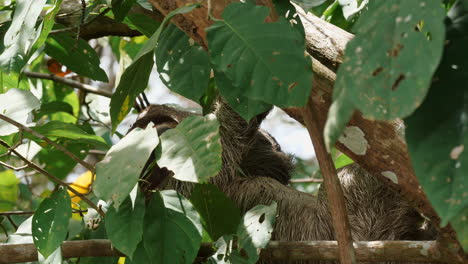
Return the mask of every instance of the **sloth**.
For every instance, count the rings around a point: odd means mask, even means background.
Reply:
[[[275,200],[278,205],[277,218],[272,237],[275,241],[336,240],[327,203],[326,190],[321,187],[317,196],[298,191],[288,186],[289,179],[294,167],[291,156],[284,153],[274,138],[259,127],[262,120],[266,117],[267,113],[260,114],[247,123],[222,99],[218,99],[214,111],[219,122],[222,148],[222,168],[218,175],[209,180],[228,196],[237,206],[244,213],[258,204],[270,204]],[[343,189],[353,241],[392,240],[418,240],[429,239],[426,235],[427,231],[420,228],[423,220],[419,214],[393,190],[368,173],[355,163],[340,170],[338,174]],[[188,116],[193,114],[162,105],[150,105],[139,117],[131,129],[137,127],[144,128],[148,123],[153,122],[159,134],[175,126]],[[189,198],[194,183],[182,182],[174,179],[168,169],[156,166],[148,170],[148,165],[143,171],[150,171],[144,175],[146,185],[143,189],[174,189]],[[314,264],[335,262],[317,261],[283,261],[277,263],[305,263]],[[146,165],[154,163],[153,155]],[[272,261],[261,259],[265,263],[272,263]]]

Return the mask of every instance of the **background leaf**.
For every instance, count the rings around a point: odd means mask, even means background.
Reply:
[[[14,209],[18,198],[18,193],[19,187],[18,185],[20,181],[12,170],[6,170],[1,172],[0,173],[0,212],[8,211]]]
[[[72,35],[65,33],[51,35],[48,39],[47,38],[45,49],[46,54],[52,57],[71,70],[76,73],[90,78],[97,81],[108,82],[108,77],[104,70],[100,66],[100,61],[98,56],[94,49],[84,40],[81,38],[76,46],[76,39],[72,37]]]
[[[110,149],[102,161],[96,164],[96,180],[94,184],[94,193],[101,199],[105,201],[112,199],[114,207],[117,209],[137,183],[140,173],[154,148],[158,145],[159,141],[156,130],[150,123],[144,130],[139,128],[134,129]]]
[[[221,169],[221,145],[219,131],[219,123],[212,117],[191,116],[186,118],[176,127],[167,131],[161,135],[161,145],[162,153],[160,158],[157,162],[160,167],[166,167],[174,172],[174,178],[182,181],[199,182],[205,182],[210,178],[218,174]]]
[[[34,240],[34,242],[39,252],[46,258],[56,250],[61,244],[65,240],[68,228],[69,220],[71,217],[71,202],[70,197],[64,188],[60,188],[41,203],[33,216],[32,223],[32,233]]]

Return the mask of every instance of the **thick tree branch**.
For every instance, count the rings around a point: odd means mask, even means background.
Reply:
[[[395,261],[428,263],[441,262],[449,263],[452,261],[439,253],[436,241],[376,241],[368,242],[363,241],[354,243],[356,250],[357,261],[368,262]],[[261,257],[271,260],[338,260],[338,247],[336,241],[312,241],[290,242],[271,241],[266,249],[262,250]],[[66,258],[87,257],[124,256],[114,248],[113,248],[109,240],[105,240],[95,239],[96,240],[66,241],[62,244],[62,256]],[[0,264],[23,262],[37,261],[37,251],[33,243],[28,244],[18,244],[14,245],[0,244]],[[202,259],[208,257],[214,252],[211,243],[204,243],[200,249],[198,255]]]

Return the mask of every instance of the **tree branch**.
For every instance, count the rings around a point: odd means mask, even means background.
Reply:
[[[323,137],[323,130],[320,129],[314,116],[315,110],[311,98],[303,110],[303,117],[315,150],[316,156],[322,173],[328,201],[328,207],[332,217],[335,234],[339,246],[340,260],[341,264],[356,264],[356,257],[353,246],[348,215],[347,216],[345,201],[343,193],[331,155],[327,152]]]
[[[34,78],[51,80],[60,83],[64,84],[71,87],[91,93],[99,95],[110,98],[113,94],[107,91],[101,90],[100,90],[90,85],[84,84],[74,80],[57,76],[53,74],[45,74],[36,72],[24,71],[24,73],[27,77]]]
[[[29,167],[35,170],[44,175],[55,183],[64,187],[71,191],[74,194],[79,197],[84,201],[91,207],[95,209],[103,218],[105,214],[100,208],[99,208],[90,200],[85,196],[80,193],[72,187],[51,174],[40,167],[36,164],[31,161],[30,161],[19,153],[14,149],[13,149],[4,141],[0,139],[0,145],[1,145],[5,147],[19,158],[25,162]]]
[[[432,262],[441,262],[450,263],[451,260],[445,258],[446,256],[440,255],[435,241],[376,241],[368,242],[363,241],[354,243],[356,250],[357,261],[368,262],[395,261],[428,263]],[[299,260],[321,260],[334,261],[338,260],[338,247],[336,241],[309,241],[293,242],[271,241],[267,247],[261,251],[261,258],[266,259],[279,261],[284,260],[292,261]],[[117,257],[124,256],[114,248],[113,248],[109,240],[99,239],[94,240],[66,241],[62,244],[62,255],[64,258],[113,256]],[[37,261],[37,251],[33,243],[27,244],[0,244],[0,264],[23,262]],[[211,243],[203,243],[197,256],[201,258],[206,258],[213,254],[213,248]]]

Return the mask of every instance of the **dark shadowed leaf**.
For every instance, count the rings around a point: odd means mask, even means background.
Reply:
[[[56,250],[61,244],[65,240],[68,229],[69,220],[71,217],[71,199],[67,192],[64,188],[60,188],[41,203],[33,215],[32,224],[32,232],[34,243],[41,254],[46,258]]]
[[[449,14],[449,20],[447,33],[448,39],[441,63],[435,75],[434,81],[424,102],[413,114],[405,120],[407,126],[406,133],[406,138],[412,162],[418,179],[432,204],[441,218],[443,226],[451,222],[464,248],[468,250],[467,230],[468,208],[468,155],[465,149],[468,144],[468,136],[467,132],[468,126],[468,82],[467,78],[468,74],[468,19],[468,3],[459,0]]]

